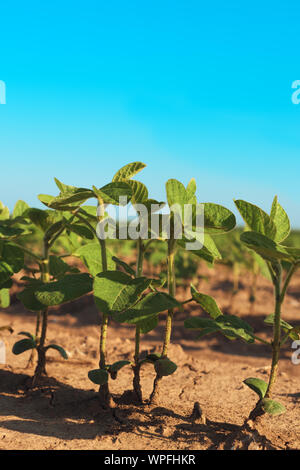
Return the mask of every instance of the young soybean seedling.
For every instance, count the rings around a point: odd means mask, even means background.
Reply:
[[[193,285],[191,289],[193,299],[209,314],[211,318],[193,317],[185,320],[185,328],[199,330],[199,338],[207,334],[220,333],[229,339],[240,339],[250,344],[258,341],[269,346],[272,351],[272,359],[271,370],[268,383],[258,378],[248,378],[244,382],[247,386],[257,393],[259,399],[243,425],[247,428],[249,420],[255,421],[265,414],[276,415],[284,413],[285,409],[282,404],[272,399],[272,395],[278,367],[280,348],[289,337],[294,340],[299,338],[300,327],[293,327],[281,319],[281,307],[292,276],[300,263],[300,249],[282,246],[281,242],[288,236],[290,229],[289,219],[275,197],[272,206],[271,214],[269,215],[256,206],[241,200],[234,201],[247,225],[247,230],[241,236],[241,240],[249,249],[253,250],[263,258],[267,263],[274,287],[275,305],[275,313],[265,319],[266,324],[273,325],[273,337],[271,341],[267,341],[257,336],[251,326],[245,321],[233,315],[223,315],[213,298],[207,295],[197,292]],[[289,261],[290,268],[284,280],[282,278],[282,261]]]
[[[98,227],[102,228],[106,221],[107,215],[104,210],[108,204],[119,205],[121,197],[126,198],[126,202],[130,202],[136,183],[130,179],[146,165],[140,162],[133,162],[120,169],[115,175],[112,182],[99,189],[94,186],[92,189],[80,188],[66,185],[57,180],[55,180],[60,190],[59,196],[55,197],[44,195],[39,196],[40,200],[49,207],[74,214],[76,218],[90,229],[96,239],[97,243],[92,243],[84,246],[73,254],[80,256],[87,266],[94,280],[94,293],[97,290],[98,274],[115,269],[115,263],[112,261],[111,256],[106,247],[106,236],[98,236]],[[100,401],[105,408],[111,406],[111,397],[108,384],[109,373],[114,379],[117,371],[125,364],[118,363],[110,365],[106,365],[106,340],[109,316],[108,309],[101,309],[102,304],[97,301],[97,295],[95,295],[95,301],[102,314],[102,319],[100,335],[100,353],[99,368],[89,372],[89,377],[92,382],[100,386],[99,391]],[[83,204],[90,198],[95,198],[98,204],[97,217]]]
[[[177,246],[186,249],[191,249],[193,254],[211,263],[220,256],[220,254],[210,234],[224,233],[231,230],[235,227],[235,217],[229,210],[216,204],[208,203],[203,203],[198,207],[196,195],[196,183],[193,178],[186,187],[181,183],[175,179],[167,180],[166,187],[167,200],[170,211],[170,230],[167,238],[165,238],[168,249],[167,259],[168,273],[168,288],[170,297],[176,298],[176,290],[175,257]],[[161,381],[162,377],[174,373],[177,367],[168,357],[168,350],[171,338],[174,308],[169,308],[167,316],[161,356],[153,360],[156,374],[150,399],[151,404],[155,403],[158,399]],[[204,227],[197,227],[196,213],[200,207],[203,212],[203,223]],[[189,211],[192,210],[192,223],[186,223],[185,211]],[[192,238],[199,243],[194,247],[198,249],[190,248]]]
[[[42,375],[46,375],[46,352],[50,349],[55,349],[67,360],[67,355],[63,348],[55,344],[46,345],[46,338],[48,322],[48,311],[49,307],[71,301],[91,291],[93,283],[87,274],[81,274],[58,257],[50,254],[52,246],[58,238],[66,229],[73,230],[72,222],[74,217],[65,217],[59,212],[51,210],[43,210],[31,208],[26,208],[21,216],[29,221],[42,232],[42,253],[38,255],[23,247],[22,248],[26,254],[34,259],[38,266],[36,271],[38,278],[25,276],[21,278],[26,282],[25,289],[17,296],[26,308],[37,313],[36,331],[34,335],[29,332],[19,332],[27,338],[17,341],[13,347],[13,353],[18,355],[28,350],[36,350],[38,355],[37,364],[32,382],[33,387]]]
[[[290,232],[290,223],[287,215],[275,196],[272,205],[270,215],[254,205],[242,200],[234,201],[246,224],[247,230],[241,236],[241,240],[247,247],[255,252],[266,261],[272,281],[274,290],[274,313],[266,317],[265,323],[273,326],[273,337],[271,343],[272,355],[271,370],[268,383],[254,378],[247,379],[245,383],[258,394],[259,398],[255,408],[250,414],[249,418],[255,420],[266,413],[274,415],[285,412],[284,405],[272,399],[273,390],[277,374],[281,346],[290,338],[294,340],[299,338],[300,326],[293,327],[281,319],[282,307],[289,284],[296,270],[300,264],[300,249],[292,247],[287,247],[281,244],[288,236]],[[283,262],[289,263],[289,270],[283,280]]]

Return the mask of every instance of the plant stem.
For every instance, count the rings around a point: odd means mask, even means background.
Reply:
[[[169,294],[173,297],[175,297],[176,291],[176,283],[175,272],[174,259],[175,255],[176,241],[171,237],[168,242],[168,286]],[[170,344],[172,327],[173,313],[173,309],[168,311],[165,328],[163,348],[161,357],[163,358],[167,357],[169,344]],[[162,377],[161,375],[157,373],[154,382],[153,386],[153,390],[150,397],[150,404],[156,403],[159,394],[160,384]]]
[[[32,383],[32,387],[36,382],[42,375],[46,375],[46,358],[45,343],[47,330],[48,318],[48,309],[44,309],[40,314],[42,318],[41,329],[41,335],[40,340],[37,347],[38,358],[38,362],[35,371]],[[42,269],[41,278],[44,283],[48,283],[50,279],[49,268],[49,246],[47,242],[44,242],[44,257],[42,263]],[[39,328],[39,323],[37,320],[37,328]]]
[[[133,371],[134,375],[133,380],[133,388],[139,402],[142,402],[142,392],[140,382],[140,365],[139,361],[140,351],[140,337],[141,333],[139,325],[136,325],[135,334],[135,347],[134,362]],[[141,238],[139,238],[137,243],[138,255],[136,270],[136,277],[140,277],[142,275],[143,269],[144,251],[144,247],[143,242]]]
[[[106,343],[108,324],[108,315],[105,313],[102,314],[102,319],[100,335],[100,353],[99,368],[105,370],[106,364]],[[99,395],[101,404],[105,407],[110,407],[111,403],[111,397],[108,382],[99,386]],[[107,260],[106,243],[105,239],[100,238],[96,237],[99,241],[100,245],[102,262],[102,272],[108,271]],[[99,223],[103,220],[104,216],[104,204],[100,197],[98,200],[98,208],[99,212],[98,221]]]

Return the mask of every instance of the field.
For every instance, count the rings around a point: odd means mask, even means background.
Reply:
[[[177,180],[169,180],[166,185],[170,227],[169,237],[160,225],[155,239],[120,240],[121,227],[115,240],[101,237],[102,224],[108,220],[104,209],[126,193],[135,209],[141,201],[147,207],[153,203],[144,184],[131,179],[144,165],[136,161],[119,170],[109,184],[99,189],[74,188],[55,180],[61,193],[57,196],[38,196],[48,209],[33,209],[20,200],[11,215],[4,205],[0,206],[0,332],[6,351],[6,358],[0,366],[0,449],[110,449],[115,450],[162,449],[300,449],[298,418],[300,391],[299,341],[300,271],[300,233],[291,230],[288,217],[275,196],[270,215],[248,202],[239,200],[235,202],[247,228],[237,227],[234,214],[222,205],[204,203],[205,238],[203,247],[195,251],[188,250],[188,239],[175,237],[178,212],[174,205],[197,207],[195,180],[191,180],[186,188]],[[84,205],[89,198],[97,198],[97,207]],[[143,225],[142,215],[137,219],[139,228]],[[186,227],[186,219],[178,219]]]

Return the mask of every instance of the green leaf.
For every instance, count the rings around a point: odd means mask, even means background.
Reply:
[[[80,257],[88,269],[91,275],[94,277],[98,274],[103,271],[101,251],[100,248],[99,243],[95,242],[91,243],[81,246],[74,254],[75,256]],[[108,270],[115,270],[115,262],[113,261],[113,257],[110,251],[106,249],[107,258]]]
[[[74,224],[67,224],[67,229],[75,233],[81,237],[81,238],[85,238],[91,240],[95,239],[94,238],[94,235],[92,231],[87,227],[83,225],[72,223]]]
[[[28,350],[37,348],[36,347],[36,344],[34,340],[30,339],[23,339],[15,343],[12,350],[13,354],[18,355]]]
[[[101,198],[104,204],[108,204],[119,205],[119,198],[123,198],[126,197],[128,203],[130,200],[132,195],[132,191],[131,187],[128,182],[122,181],[114,182],[110,183],[99,189],[93,187],[94,191],[97,196]]]
[[[18,335],[22,335],[27,337],[33,341],[35,341],[35,338],[30,332],[22,331],[18,333]]]
[[[88,376],[91,381],[95,384],[100,385],[102,385],[108,382],[109,376],[109,372],[103,369],[96,369],[88,372]]]
[[[26,211],[29,207],[27,203],[22,200],[18,200],[15,205],[15,206],[13,210],[13,218],[22,217],[23,217]]]
[[[221,315],[222,315],[222,313],[214,299],[208,295],[199,293],[191,283],[191,292],[193,300],[195,300],[213,319],[215,319]]]
[[[5,220],[9,219],[10,215],[9,210],[0,200],[0,220]]]
[[[70,266],[57,256],[53,255],[49,255],[49,269],[50,273],[54,278],[58,278],[61,277],[67,273],[78,272],[79,272],[77,268]]]
[[[275,196],[272,205],[271,211],[271,215],[270,216],[275,225],[276,229],[276,234],[274,240],[275,241],[279,243],[286,239],[288,236],[290,232],[290,222],[288,217],[286,213],[280,204],[278,203],[277,196]]]
[[[95,302],[99,310],[104,313],[109,314],[122,311],[136,303],[143,292],[148,288],[151,283],[151,279],[147,279],[143,277],[134,279],[125,273],[118,271],[107,271],[96,275],[94,282],[94,294]]]
[[[261,234],[256,232],[249,231],[243,233],[240,238],[242,242],[246,244],[247,247],[253,250],[266,260],[272,262],[280,260],[284,260],[294,262],[300,259],[300,249],[287,247],[278,244],[269,238]]]
[[[251,231],[260,233],[273,240],[275,239],[276,233],[276,227],[274,222],[269,215],[257,206],[242,200],[236,200],[235,203],[239,211],[247,226]]]
[[[17,228],[9,226],[5,223],[4,222],[0,222],[0,240],[13,240],[17,238],[24,233],[22,229]]]
[[[10,278],[14,273],[14,272],[11,266],[7,263],[3,261],[0,261],[0,283],[2,284],[9,280]]]
[[[286,408],[279,402],[272,400],[273,399],[264,398],[261,403],[262,408],[265,413],[267,413],[274,416],[274,415],[278,415],[282,414],[286,412]]]
[[[171,207],[174,205],[178,204],[182,206],[183,205],[188,203],[188,197],[187,192],[183,184],[177,180],[175,179],[169,179],[166,184],[166,189],[167,199],[169,207]]]
[[[135,277],[135,270],[125,262],[114,256],[113,255],[112,259],[117,265],[121,267],[130,275],[134,277]]]
[[[55,344],[51,344],[49,345],[45,348],[46,350],[51,349],[57,350],[63,358],[63,359],[67,360],[68,358],[68,356],[66,352],[61,346]]]
[[[144,297],[137,303],[132,307],[120,313],[113,315],[113,318],[117,321],[121,323],[126,322],[124,323],[135,324],[141,322],[152,316],[167,310],[170,310],[177,307],[180,307],[181,304],[168,294],[160,292],[151,292]]]
[[[195,178],[192,178],[188,184],[186,188],[187,198],[188,202],[193,204],[197,202],[194,199],[196,191],[196,183]]]
[[[85,188],[78,188],[72,187],[72,188],[60,193],[57,197],[54,197],[50,200],[44,197],[46,195],[39,195],[39,199],[43,202],[47,202],[48,207],[59,210],[63,210],[74,209],[81,206],[85,202],[89,199],[95,196],[93,191],[89,189]]]
[[[120,181],[124,181],[128,180],[144,168],[146,167],[146,164],[145,164],[141,162],[133,162],[124,166],[120,169],[117,172],[114,176],[112,181],[115,182]]]
[[[37,300],[35,296],[36,286],[31,284],[27,287],[25,287],[25,289],[21,292],[17,294],[17,297],[28,310],[35,311],[35,312],[44,310],[46,308],[45,307],[42,303]],[[43,283],[39,283],[40,286]]]
[[[138,323],[136,323],[136,326],[140,328],[140,331],[142,334],[146,334],[155,329],[158,325],[158,315],[157,315],[146,318]]]
[[[35,292],[34,294],[38,302],[47,307],[58,305],[77,299],[92,291],[93,285],[91,277],[86,273],[81,273],[79,274],[70,274],[57,281],[44,284],[35,288]]]
[[[24,264],[24,254],[23,250],[19,247],[13,244],[14,243],[6,242],[3,247],[2,254],[0,258],[1,259],[9,264],[14,273],[17,273],[23,268]]]
[[[264,398],[265,395],[268,387],[268,384],[264,381],[260,379],[256,378],[248,378],[243,381],[244,385],[245,384],[251,389],[258,395],[260,399]]]
[[[4,308],[8,308],[10,304],[10,296],[9,289],[0,289],[0,307]]]
[[[177,365],[169,359],[167,358],[163,358],[156,360],[154,363],[154,367],[158,375],[163,376],[167,376],[171,375],[176,371],[177,367]]]
[[[234,214],[228,209],[220,205],[212,203],[204,203],[204,229],[205,233],[210,234],[219,234],[231,231],[236,225],[236,220]]]
[[[294,329],[294,327],[285,321],[281,319],[280,320],[280,325],[283,330],[285,333],[289,333],[289,336],[294,340],[298,340],[299,338],[299,334]],[[264,319],[264,323],[268,324],[273,326],[275,322],[275,314],[270,314]]]
[[[131,188],[132,192],[132,196],[131,201],[133,205],[136,204],[140,204],[146,202],[148,199],[148,190],[146,186],[142,183],[138,181],[134,180],[128,180],[127,183]]]
[[[125,366],[131,364],[130,361],[122,360],[120,361],[118,361],[109,366],[109,372],[117,372]]]
[[[185,328],[199,330],[206,330],[206,334],[214,331],[221,333],[225,336],[230,339],[234,339],[238,338],[243,340],[249,343],[253,343],[255,340],[253,333],[253,329],[248,323],[241,319],[233,315],[219,315],[216,319],[199,317],[192,317],[185,320],[184,324]]]

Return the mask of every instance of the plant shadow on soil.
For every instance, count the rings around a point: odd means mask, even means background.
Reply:
[[[201,444],[206,445],[208,449],[216,449],[223,445],[223,449],[230,448],[232,441],[230,437],[238,434],[240,427],[229,423],[207,420],[205,424],[199,423],[191,416],[185,416],[162,406],[151,406],[147,405],[137,406],[124,398],[126,394],[119,396],[114,396],[116,407],[109,411],[101,409],[97,394],[92,390],[81,390],[60,382],[50,377],[43,378],[41,384],[33,390],[26,390],[26,381],[30,379],[28,375],[7,370],[0,370],[1,414],[15,417],[1,422],[1,427],[7,430],[44,437],[52,437],[68,441],[76,439],[82,439],[86,440],[97,439],[108,435],[117,437],[121,433],[129,433],[140,437],[153,438],[163,441],[176,441],[188,446],[196,441]]]

